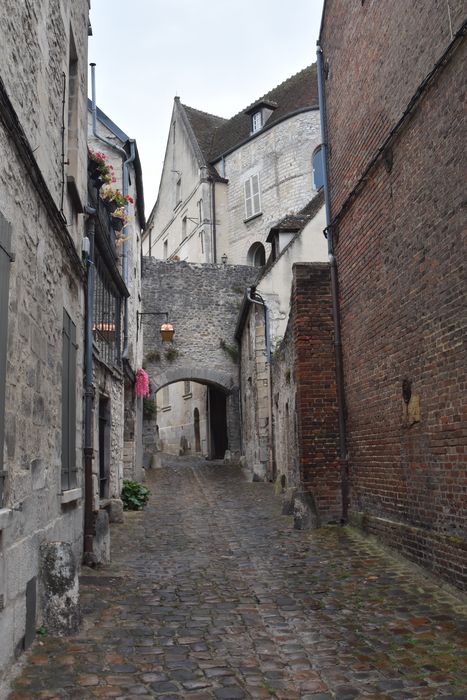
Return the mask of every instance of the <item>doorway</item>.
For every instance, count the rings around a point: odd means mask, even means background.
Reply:
[[[210,437],[210,456],[214,459],[223,459],[228,446],[226,407],[226,397],[225,393],[212,387],[208,387],[208,394],[209,419]]]
[[[198,408],[196,407],[194,410],[194,427],[195,449],[196,454],[201,452],[200,422],[200,417]]]

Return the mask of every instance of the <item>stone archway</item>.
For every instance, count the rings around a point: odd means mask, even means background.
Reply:
[[[240,453],[239,368],[237,362],[237,345],[235,339],[235,329],[246,288],[256,281],[257,269],[248,266],[201,264],[181,262],[167,262],[144,257],[142,285],[143,316],[139,320],[138,332],[143,332],[144,366],[149,375],[152,397],[165,386],[182,382],[192,382],[207,386],[214,406],[223,408],[225,404],[227,438],[225,444],[233,455]],[[173,344],[163,344],[159,331],[165,312],[175,331]],[[224,443],[210,439],[211,450],[217,454],[223,450]],[[146,449],[151,438],[151,430],[144,430]]]

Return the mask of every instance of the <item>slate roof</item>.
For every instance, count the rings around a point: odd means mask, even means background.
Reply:
[[[183,108],[207,163],[213,163],[251,137],[251,118],[247,113],[254,105],[264,101],[275,103],[277,107],[272,113],[262,130],[256,133],[254,137],[272,125],[279,122],[289,115],[303,110],[318,109],[318,94],[316,70],[316,63],[299,72],[267,93],[230,119],[225,119],[181,104]]]

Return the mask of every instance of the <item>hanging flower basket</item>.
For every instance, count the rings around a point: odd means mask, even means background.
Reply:
[[[124,225],[124,222],[122,218],[117,217],[113,215],[111,215],[111,225],[114,231],[119,232],[123,229]]]
[[[111,214],[118,208],[118,204],[115,201],[111,200],[103,199],[103,202],[105,207],[110,214]]]
[[[145,397],[149,396],[150,391],[149,382],[149,377],[146,371],[142,367],[136,371],[136,384],[135,388],[137,397]]]
[[[106,163],[106,156],[103,152],[93,151],[92,149],[88,149],[88,172],[97,189],[100,189],[104,183],[109,184],[115,182],[116,179],[113,173],[113,165]]]

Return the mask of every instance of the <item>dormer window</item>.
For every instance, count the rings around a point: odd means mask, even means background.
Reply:
[[[259,132],[266,124],[266,123],[273,112],[277,107],[277,103],[264,99],[254,103],[245,113],[251,118],[251,135]]]
[[[258,111],[252,114],[252,133],[255,133],[261,129],[263,124],[262,123],[262,111]]]

